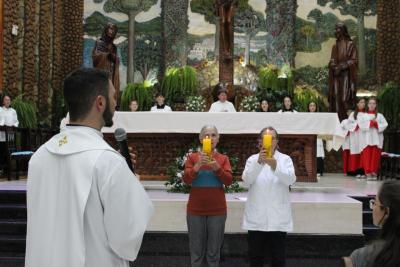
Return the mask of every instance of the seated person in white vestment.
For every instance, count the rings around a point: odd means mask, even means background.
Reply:
[[[297,111],[293,109],[293,107],[292,100],[290,96],[285,96],[283,100],[282,107],[283,108],[279,110],[278,113],[288,113],[286,112],[293,113],[297,113]]]
[[[153,206],[142,185],[130,170],[124,157],[106,143],[101,132],[102,126],[112,127],[116,102],[115,89],[109,78],[108,72],[98,69],[78,69],[68,76],[64,82],[63,92],[69,110],[70,120],[66,127],[38,149],[29,162],[27,189],[27,229],[25,267],[89,267],[112,266],[129,267],[129,261],[134,261],[138,254],[143,236],[153,211]]]
[[[161,93],[157,93],[159,94],[156,94],[155,100],[156,104],[153,107],[152,106],[150,111],[153,112],[171,112],[172,110],[169,106],[164,103],[165,99],[163,95]]]
[[[2,107],[0,107],[0,126],[9,126],[18,127],[19,123],[17,115],[17,112],[10,106],[11,104],[11,100],[10,96],[6,95],[4,95],[2,99]],[[6,138],[5,133],[0,131],[0,172],[2,172],[7,160],[6,142]]]
[[[209,110],[209,112],[236,112],[236,110],[233,104],[227,100],[227,90],[222,88],[218,90],[218,101],[217,101],[213,103],[212,104]]]

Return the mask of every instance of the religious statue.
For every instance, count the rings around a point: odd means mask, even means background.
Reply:
[[[233,22],[235,7],[237,7],[238,1],[236,0],[217,0],[217,7],[218,17],[220,17],[221,23],[221,30],[222,34],[220,35],[222,39],[221,42],[223,50],[223,55],[225,59],[232,59],[232,50],[234,35],[233,26]]]
[[[329,110],[332,112],[337,112],[341,121],[347,118],[346,110],[353,109],[355,105],[356,95],[357,67],[357,52],[356,47],[348,33],[347,27],[342,23],[338,23],[335,28],[336,43],[332,48],[331,58],[329,64]]]
[[[116,36],[118,30],[116,24],[108,23],[104,28],[101,38],[97,40],[93,49],[92,54],[93,67],[103,69],[110,73],[110,78],[115,88],[116,92],[116,96],[118,105],[119,105],[119,88],[120,84],[119,77],[119,59],[117,55],[117,47],[113,42]]]

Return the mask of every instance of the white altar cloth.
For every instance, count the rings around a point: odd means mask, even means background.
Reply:
[[[332,142],[328,142],[328,149],[331,147],[338,150],[343,142],[345,135],[345,131],[341,128],[337,113],[280,113],[270,112],[266,113],[250,112],[224,113],[192,112],[172,112],[166,113],[144,112],[115,112],[114,119],[114,124],[112,128],[104,127],[102,133],[113,133],[116,128],[123,128],[128,133],[199,133],[200,129],[205,125],[215,125],[220,134],[253,134],[258,133],[264,126],[272,126],[277,130],[279,134],[296,134],[300,135],[313,134],[317,135],[327,140],[332,140]]]

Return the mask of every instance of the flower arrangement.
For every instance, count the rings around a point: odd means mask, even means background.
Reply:
[[[259,106],[259,102],[257,98],[254,96],[248,96],[244,97],[240,105],[239,110],[245,112],[255,112]]]
[[[186,109],[187,111],[196,112],[204,112],[206,108],[206,103],[205,99],[201,96],[189,96],[186,101]]]

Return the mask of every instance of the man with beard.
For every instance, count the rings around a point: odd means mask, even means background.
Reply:
[[[116,105],[115,90],[106,71],[97,69],[79,69],[70,74],[64,82],[64,96],[69,110],[70,122],[60,132],[37,150],[29,162],[27,190],[27,203],[28,217],[25,266],[58,267],[68,267],[129,266],[129,262],[136,259],[146,227],[153,212],[153,206],[141,184],[129,168],[124,158],[104,141],[100,131],[103,126],[112,126],[112,120]]]
[[[337,39],[336,44],[332,47],[332,51],[329,66],[329,111],[333,112],[337,112],[341,121],[348,118],[347,117],[346,111],[355,107],[356,93],[357,67],[357,52],[356,47],[347,31],[347,27],[342,23],[338,23],[335,28],[335,35]]]
[[[116,26],[112,23],[108,23],[104,28],[101,38],[97,40],[95,44],[93,49],[92,54],[93,67],[98,68],[105,70],[110,74],[110,78],[113,84],[116,91],[117,102],[117,106],[119,106],[120,97],[119,92],[120,81],[119,80],[119,59],[117,55],[117,47],[113,42],[116,36],[118,30]]]

